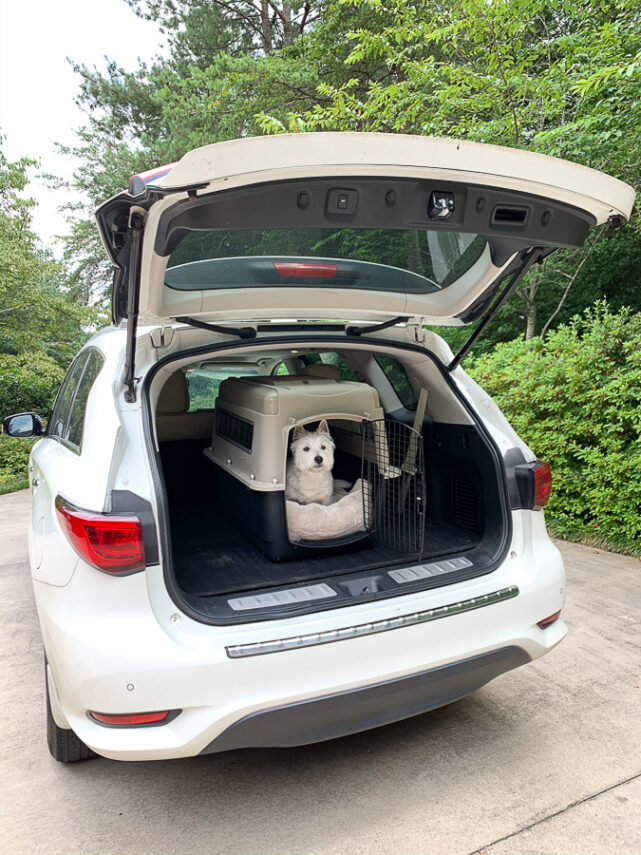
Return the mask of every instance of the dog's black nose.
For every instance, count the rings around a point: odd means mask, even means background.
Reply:
[[[314,459],[315,463],[319,465],[323,463],[323,459],[322,456],[316,456]]]

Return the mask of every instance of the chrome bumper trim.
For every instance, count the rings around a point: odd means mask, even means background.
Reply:
[[[432,609],[358,625],[349,626],[322,632],[252,643],[226,646],[226,653],[229,658],[240,658],[308,647],[374,634],[403,627],[424,623],[469,611],[516,597],[519,593],[518,586],[511,586],[487,594]]]

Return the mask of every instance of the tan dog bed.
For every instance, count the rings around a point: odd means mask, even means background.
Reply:
[[[366,530],[364,518],[362,480],[358,479],[348,493],[330,505],[312,504],[302,505],[290,500],[286,500],[286,513],[290,541],[335,539]]]

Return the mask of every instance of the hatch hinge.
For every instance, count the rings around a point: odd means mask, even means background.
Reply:
[[[408,336],[413,343],[423,343],[425,339],[425,331],[424,327],[426,323],[426,319],[421,316],[413,316],[407,320],[407,324]]]
[[[540,261],[544,256],[544,249],[540,247],[533,247],[527,252],[523,254],[521,266],[514,272],[496,298],[481,317],[479,324],[460,350],[447,366],[449,372],[454,370],[468,353],[482,333],[501,308],[523,278],[534,264]]]
[[[135,358],[136,338],[139,304],[139,298],[142,239],[144,228],[144,215],[138,211],[131,211],[129,230],[131,235],[128,292],[127,319],[127,332],[124,373],[125,399],[128,403],[134,403],[136,399],[136,386],[140,378],[135,378]]]
[[[170,325],[164,325],[154,328],[150,333],[150,337],[153,347],[157,349],[167,348],[172,343],[174,334],[174,328]]]

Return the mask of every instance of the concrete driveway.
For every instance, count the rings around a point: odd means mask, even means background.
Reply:
[[[568,638],[546,658],[504,675],[467,698],[438,711],[360,735],[305,748],[282,750],[249,750],[178,761],[123,763],[101,759],[65,766],[50,759],[46,748],[41,645],[31,590],[26,548],[29,497],[27,491],[0,498],[1,644],[1,728],[0,853],[77,855],[241,853],[524,853],[624,854],[641,852],[641,708],[640,669],[641,561],[570,544],[560,544],[569,570],[568,602],[564,615],[571,628]]]

